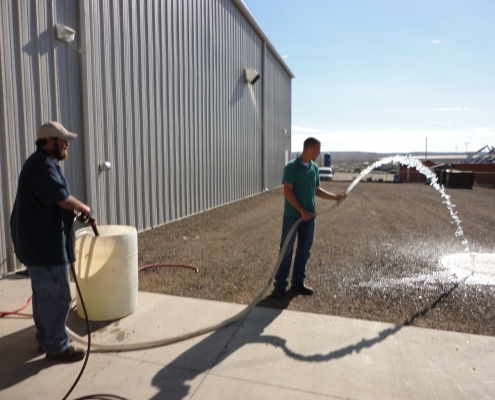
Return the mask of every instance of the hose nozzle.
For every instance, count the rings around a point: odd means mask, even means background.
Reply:
[[[88,214],[85,214],[81,212],[79,212],[78,215],[79,221],[85,224],[91,224],[91,226],[95,235],[95,236],[99,236],[99,233],[96,226],[96,220]]]

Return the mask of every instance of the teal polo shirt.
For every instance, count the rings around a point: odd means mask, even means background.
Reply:
[[[319,174],[317,164],[311,161],[308,167],[305,166],[299,156],[296,159],[292,160],[285,166],[284,170],[282,183],[289,183],[293,185],[293,190],[299,202],[303,207],[306,210],[310,212],[316,212],[315,203],[315,195],[316,189],[320,184]],[[284,216],[301,218],[300,212],[292,206],[285,197],[284,208]]]

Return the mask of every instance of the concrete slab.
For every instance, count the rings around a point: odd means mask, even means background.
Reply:
[[[167,338],[174,337],[220,323],[244,309],[243,305],[176,297],[150,293],[140,292],[138,307],[134,313],[120,320],[109,323],[91,323],[93,332],[92,341],[103,344],[143,343]],[[240,322],[236,322],[220,330],[168,346],[136,351],[118,353],[119,357],[129,358],[141,362],[154,362],[164,364],[171,363],[174,367],[202,371],[211,368],[222,350],[238,328]],[[69,317],[68,325],[71,329],[85,336],[86,328],[84,322],[74,313]],[[200,343],[209,349],[190,356],[188,350]]]
[[[257,307],[244,320],[209,334],[165,347],[129,352],[91,354],[85,372],[69,399],[99,393],[109,393],[131,399],[304,399],[308,400],[350,398],[359,399],[467,399],[495,399],[495,337],[463,334],[299,312]],[[53,364],[37,351],[32,320],[27,318],[9,317],[0,319],[0,398],[18,399],[43,398],[62,398],[75,380],[83,364]],[[216,323],[237,313],[242,305],[146,293],[140,293],[138,309],[128,317],[108,323],[93,323],[94,340],[110,343],[123,343],[156,339],[164,335],[175,335]],[[25,302],[30,290],[30,279],[0,279],[0,310],[7,311],[5,307],[17,308]],[[72,329],[84,332],[84,323],[74,313],[68,321]]]
[[[31,285],[29,277],[24,275],[9,274],[4,276],[0,280],[0,312],[8,312],[16,310],[27,304],[26,308],[19,312],[23,314],[32,314],[32,306],[28,301],[32,295]],[[32,317],[30,316],[10,315],[0,319],[0,337],[15,333],[17,337],[26,336],[34,337],[35,332]],[[71,288],[72,297],[75,298],[75,287],[73,284]],[[31,327],[33,329],[27,329]]]
[[[294,312],[256,308],[252,311],[228,346],[212,371],[216,375],[283,387],[290,389],[339,398],[379,399],[468,398],[483,398],[488,394],[495,397],[495,372],[493,368],[495,360],[495,338],[365,321]]]
[[[300,390],[288,389],[284,387],[276,386],[269,383],[264,384],[247,380],[243,380],[218,376],[211,372],[194,394],[194,399],[225,400],[225,399],[248,400],[302,400],[321,400],[338,399],[338,398]]]
[[[86,369],[74,391],[70,394],[70,398],[76,398],[93,394],[110,393],[129,399],[149,399],[159,395],[163,388],[167,388],[165,393],[175,395],[189,391],[194,392],[204,378],[203,374],[195,373],[191,375],[189,371],[178,368],[169,368],[166,373],[159,373],[163,366],[160,364],[148,362],[138,362],[134,360],[107,354],[95,354],[90,356]],[[5,385],[1,385],[0,397],[8,399],[32,399],[36,398],[57,399],[62,399],[75,380],[82,366],[82,362],[70,364],[59,364],[51,363],[43,358],[43,356],[39,356],[24,365],[22,374],[15,374],[23,380],[10,379]],[[182,382],[187,382],[187,388],[182,386]]]

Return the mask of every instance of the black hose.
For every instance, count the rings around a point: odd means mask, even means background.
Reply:
[[[86,325],[88,338],[87,345],[87,349],[85,359],[82,367],[77,377],[72,386],[63,398],[63,400],[66,400],[78,383],[83,374],[87,364],[89,358],[91,346],[91,332],[90,328],[89,319],[83,298],[78,282],[73,262],[71,262],[70,265],[72,273],[84,314]],[[108,394],[95,394],[81,397],[75,400],[92,399],[98,399],[105,400],[109,399],[128,400],[124,398],[119,396]],[[79,216],[83,223],[91,223],[92,228],[95,236],[99,236],[99,232],[98,232],[94,218],[90,217],[89,215],[83,216],[79,213],[74,220],[73,224]],[[75,260],[75,257],[71,258]]]
[[[86,352],[86,356],[82,367],[80,372],[72,386],[66,394],[62,400],[67,399],[76,386],[83,373],[89,358],[89,354],[91,349],[91,329],[89,326],[89,320],[88,315],[86,311],[86,306],[84,305],[84,301],[82,297],[81,290],[79,287],[79,282],[77,282],[76,271],[74,267],[74,262],[71,261],[70,266],[74,280],[76,284],[77,293],[79,294],[79,298],[84,312],[84,318],[86,321],[86,329],[88,332],[88,346]],[[81,218],[81,220],[92,222],[91,226],[96,225],[93,223],[94,219],[87,215],[85,219],[79,212],[72,222],[71,230],[75,229],[74,228],[74,223],[76,222],[77,218]],[[76,256],[72,254],[71,260],[75,260]],[[74,251],[74,246],[70,246],[71,252]],[[90,217],[93,220],[90,221]]]
[[[79,296],[84,313],[87,331],[88,335],[88,339],[87,350],[84,362],[78,376],[72,386],[66,394],[63,400],[67,399],[67,398],[73,390],[77,384],[81,377],[84,371],[88,361],[90,352],[91,344],[91,333],[90,329],[89,320],[86,309],[77,279],[73,262],[71,262],[70,265],[73,276]]]

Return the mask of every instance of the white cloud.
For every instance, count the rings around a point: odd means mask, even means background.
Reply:
[[[431,41],[433,44],[440,44],[441,40],[439,39],[435,39]]]
[[[288,57],[288,55],[284,55],[283,54],[282,59],[287,59]]]

